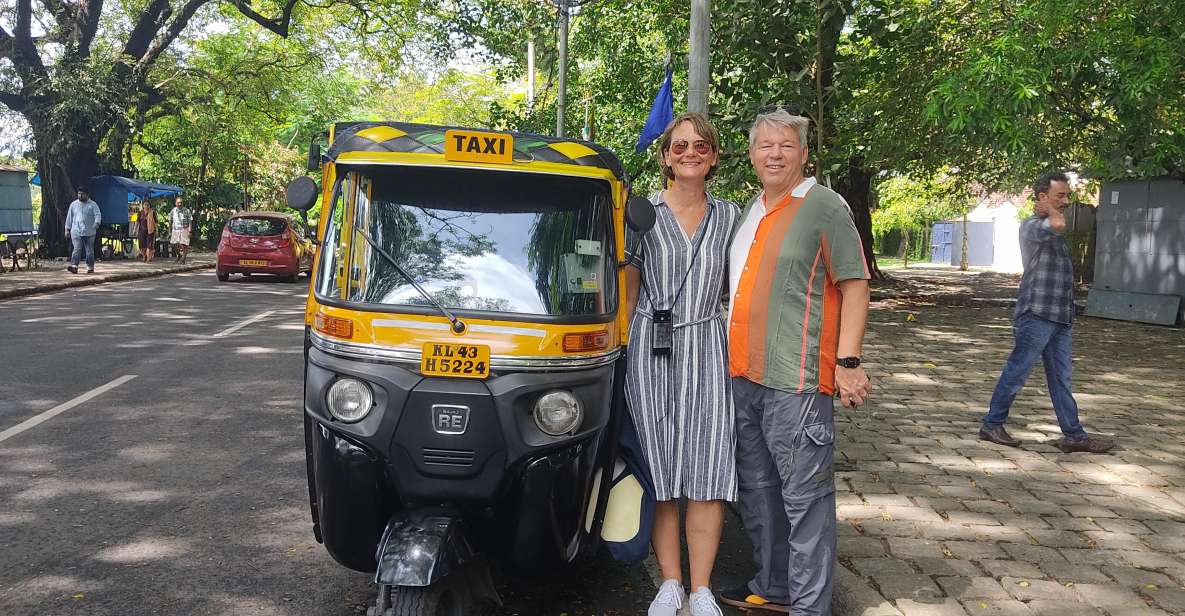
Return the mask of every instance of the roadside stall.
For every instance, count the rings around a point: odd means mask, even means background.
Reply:
[[[131,212],[140,210],[138,206],[145,200],[175,196],[184,192],[181,187],[159,183],[149,182],[111,175],[91,177],[87,184],[92,197],[99,205],[102,215],[102,224],[98,232],[99,254],[105,259],[113,258],[116,254],[126,258],[133,254],[135,234],[131,232],[133,218]],[[130,206],[137,203],[137,207]]]
[[[136,210],[131,204],[150,199],[176,196],[182,193],[184,189],[178,186],[132,179],[113,175],[92,176],[86,183],[91,198],[98,203],[101,214],[101,224],[97,234],[96,256],[100,259],[110,259],[118,255],[122,258],[131,256],[134,243],[134,234],[130,233],[131,223],[133,219],[131,213]],[[40,186],[39,176],[35,175],[31,183]]]

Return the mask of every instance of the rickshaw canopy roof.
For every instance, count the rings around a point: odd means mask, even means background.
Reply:
[[[604,169],[621,181],[625,181],[625,172],[616,155],[601,145],[586,141],[524,133],[397,122],[348,122],[334,124],[334,140],[327,154],[333,160],[346,153],[355,152],[378,153],[382,152],[428,154],[444,156],[446,130],[479,131],[511,135],[513,139],[513,162],[546,162]]]

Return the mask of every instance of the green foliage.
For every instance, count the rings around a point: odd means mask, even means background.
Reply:
[[[986,0],[950,2],[868,0],[850,37],[851,52],[860,60],[854,85],[860,117],[876,119],[865,127],[872,156],[899,169],[909,165],[931,171],[946,165],[957,167],[967,176],[990,187],[1023,185],[1039,172],[1058,166],[1100,177],[1151,176],[1185,172],[1185,82],[1180,79],[1184,45],[1185,14],[1178,5],[1123,2],[1028,0],[1003,4]]]
[[[184,66],[174,66],[161,82],[168,94],[172,113],[151,115],[134,144],[133,159],[142,176],[184,186],[201,235],[214,238],[226,217],[239,208],[278,210],[285,208],[283,188],[288,181],[303,172],[304,148],[332,120],[340,118],[345,110],[351,109],[365,88],[363,82],[344,72],[330,69],[320,56],[296,41],[266,35],[242,23],[223,34],[213,35],[196,42]]]
[[[891,230],[898,229],[920,230],[928,227],[934,222],[961,216],[971,204],[962,178],[950,173],[943,173],[932,176],[896,176],[881,181],[876,188],[878,206],[872,212],[873,233],[879,237]]]
[[[492,118],[492,107],[517,107],[523,103],[523,95],[507,91],[513,89],[499,82],[492,72],[466,72],[451,68],[435,76],[414,72],[407,72],[399,77],[394,87],[378,89],[370,99],[356,111],[356,116],[362,119],[412,122],[441,125],[470,126],[489,126]]]

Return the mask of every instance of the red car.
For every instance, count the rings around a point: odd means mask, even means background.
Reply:
[[[270,274],[279,276],[292,283],[301,272],[311,273],[315,250],[302,224],[291,215],[272,212],[241,212],[231,217],[224,227],[217,252],[216,274],[219,281],[227,281],[231,274]]]

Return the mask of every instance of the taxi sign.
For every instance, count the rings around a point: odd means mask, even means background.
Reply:
[[[445,146],[444,155],[446,160],[460,162],[472,162],[506,164],[513,164],[513,137],[508,134],[477,131],[459,130],[446,130],[445,135]]]
[[[479,345],[448,343],[430,343],[423,344],[421,362],[421,373],[426,376],[437,376],[467,378],[486,378],[489,374],[490,348],[485,345]]]

